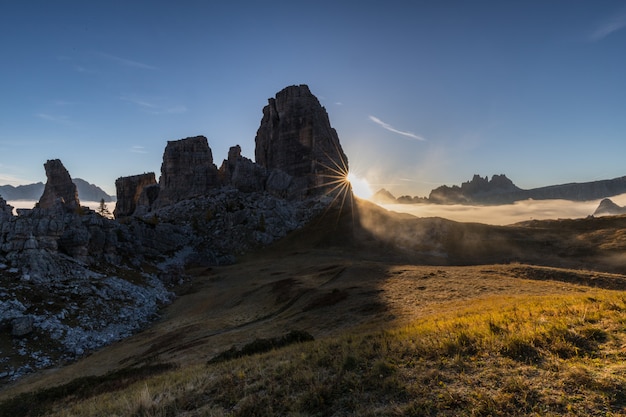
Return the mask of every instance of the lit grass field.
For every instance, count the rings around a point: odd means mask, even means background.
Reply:
[[[263,416],[280,415],[426,416],[430,415],[475,416],[535,415],[540,416],[626,416],[626,292],[597,289],[578,294],[547,296],[516,296],[481,299],[467,302],[464,309],[453,312],[443,311],[388,330],[357,329],[342,336],[295,344],[268,352],[217,363],[178,367],[156,366],[122,374],[88,378],[66,386],[22,395],[0,406],[0,415],[99,416]]]

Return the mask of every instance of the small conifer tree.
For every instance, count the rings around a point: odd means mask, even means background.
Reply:
[[[100,201],[99,207],[96,211],[96,212],[103,217],[110,218],[112,218],[112,215],[107,206],[103,197]]]

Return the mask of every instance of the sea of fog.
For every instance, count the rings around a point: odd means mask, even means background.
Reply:
[[[593,214],[601,200],[578,202],[563,200],[524,200],[512,204],[493,206],[454,205],[422,204],[386,204],[381,206],[392,211],[411,214],[418,217],[440,217],[461,222],[476,222],[495,225],[505,225],[530,220],[577,218],[583,218]],[[37,202],[32,200],[16,200],[7,202],[16,209],[23,208],[32,209]],[[610,197],[612,201],[621,206],[626,206],[626,193],[615,197]],[[81,201],[81,205],[97,210],[100,205],[100,201]],[[106,203],[107,209],[112,213],[115,207],[115,202]]]
[[[529,220],[562,219],[568,218],[573,219],[586,217],[593,214],[601,200],[578,202],[563,200],[524,200],[512,204],[493,206],[456,205],[418,204],[386,204],[381,206],[395,212],[407,213],[419,217],[440,217],[461,222],[475,222],[496,225],[506,225]],[[615,203],[621,206],[626,206],[626,193],[609,198]]]
[[[11,200],[6,202],[10,205],[13,206],[15,215],[17,209],[32,209],[38,201],[36,200]],[[100,206],[100,201],[84,201],[80,200],[81,206],[86,206],[93,210],[97,210]],[[115,202],[106,202],[106,207],[112,214],[115,207]]]

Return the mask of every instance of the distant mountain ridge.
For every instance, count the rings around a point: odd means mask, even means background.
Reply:
[[[509,204],[517,201],[532,199],[536,200],[559,199],[574,201],[587,201],[600,199],[626,193],[626,176],[611,179],[580,183],[570,183],[536,188],[525,190],[518,187],[503,174],[492,176],[491,180],[475,175],[470,181],[462,183],[460,187],[456,185],[450,186],[444,185],[434,189],[430,193],[428,198],[423,198],[403,196],[396,199],[396,203],[423,203],[446,204],[473,204],[486,205]],[[377,202],[377,196],[384,196],[384,201],[379,201],[384,204],[389,202],[391,194],[386,190],[379,190],[372,199]]]
[[[43,193],[45,185],[41,182],[31,184],[15,186],[9,185],[0,185],[0,194],[6,201],[15,200],[39,200]],[[101,201],[103,198],[105,202],[111,202],[115,200],[115,198],[107,193],[95,184],[91,184],[84,180],[79,178],[73,178],[72,180],[77,187],[80,200],[87,201]]]

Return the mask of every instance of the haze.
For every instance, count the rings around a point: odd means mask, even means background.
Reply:
[[[461,222],[476,222],[495,225],[507,225],[528,220],[565,219],[584,218],[594,213],[601,200],[597,200],[581,202],[561,200],[524,200],[512,204],[493,206],[451,205],[425,204],[389,204],[381,206],[389,210],[402,213],[407,213],[419,217],[440,217]],[[621,206],[626,205],[626,193],[618,196],[611,197],[612,201]]]

